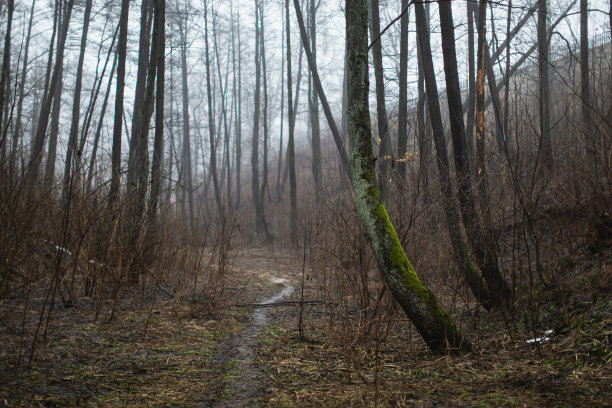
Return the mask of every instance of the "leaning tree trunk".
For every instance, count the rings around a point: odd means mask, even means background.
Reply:
[[[376,182],[372,144],[368,98],[367,5],[366,0],[346,0],[346,42],[348,71],[347,80],[348,101],[347,114],[352,182],[356,206],[379,267],[393,295],[415,325],[429,347],[436,351],[442,351],[448,348],[470,350],[470,344],[461,334],[450,318],[440,307],[432,292],[422,285],[403,250],[380,197]]]
[[[460,216],[455,202],[455,198],[450,178],[448,158],[441,115],[436,81],[430,44],[430,37],[425,24],[426,19],[424,7],[421,3],[415,3],[415,13],[423,66],[427,94],[427,98],[436,150],[441,192],[446,220],[456,264],[465,278],[474,295],[487,309],[491,309],[491,295],[488,288],[470,258],[470,254],[462,236]]]
[[[323,110],[339,154],[341,167],[350,178],[350,171],[348,157],[345,148],[345,143],[336,124],[322,86],[314,58],[310,46],[300,6],[298,0],[293,0],[301,36],[303,48],[306,52],[309,68],[312,75],[313,83],[322,105]],[[287,29],[289,26],[289,15],[287,10]],[[290,55],[289,50],[287,55]],[[289,34],[287,38],[289,41]],[[298,83],[299,85],[299,76]]]

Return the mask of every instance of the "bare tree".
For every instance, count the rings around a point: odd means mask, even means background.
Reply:
[[[10,61],[10,53],[11,31],[14,9],[14,0],[8,0],[7,9],[7,26],[5,36],[3,55],[0,76],[0,162],[1,160],[0,169],[4,170],[6,159],[6,145],[7,141],[8,127],[6,129],[1,125],[4,123],[3,118],[4,116],[9,117],[10,113],[4,109],[5,101],[8,100]]]
[[[182,183],[182,188],[181,192],[183,199],[183,205],[187,200],[189,208],[189,212],[188,216],[191,234],[195,229],[195,211],[193,195],[192,162],[191,136],[189,110],[189,95],[188,80],[187,57],[187,10],[183,10],[184,14],[178,20],[181,60],[182,100],[182,126],[183,134],[182,145],[180,178]],[[205,33],[206,49],[206,56],[208,59],[208,32]],[[212,133],[211,139],[214,138],[214,122],[208,123]],[[207,60],[207,88],[210,89],[210,81],[208,76],[209,65]],[[218,181],[215,177],[216,186],[215,197],[219,200],[218,191]],[[207,21],[207,5],[205,2],[205,24]],[[216,162],[213,171],[216,178]]]
[[[255,0],[255,81],[254,104],[253,129],[251,158],[252,196],[253,204],[255,212],[255,224],[257,233],[261,233],[265,231],[265,225],[262,205],[261,207],[259,180],[259,139],[260,103],[261,81],[261,70],[260,45],[261,37],[259,33],[260,28],[259,19],[259,0]]]
[[[381,195],[381,200],[385,203],[387,194],[389,165],[392,160],[392,150],[391,139],[388,130],[388,125],[385,101],[385,95],[382,60],[382,47],[380,35],[380,26],[379,7],[378,0],[369,0],[371,19],[370,30],[373,43],[372,48],[373,64],[374,62],[377,115],[379,147],[379,152],[377,160],[378,166],[378,183]]]
[[[292,87],[291,49],[290,22],[290,0],[285,0],[286,42],[287,78],[288,113],[289,117],[288,151],[287,160],[289,167],[290,189],[290,203],[291,207],[290,218],[290,237],[292,246],[296,248],[298,244],[297,229],[297,187],[295,161],[294,131],[295,127],[295,118],[293,102]]]
[[[28,178],[31,180],[37,179],[48,125],[50,117],[53,100],[54,92],[49,92],[43,99],[32,150],[30,156],[30,166],[28,172]],[[57,84],[61,79],[65,46],[72,9],[74,4],[74,0],[69,0],[63,13],[61,27],[61,31],[58,37],[58,41],[55,65],[49,85],[51,89],[56,89]]]
[[[463,114],[456,56],[454,27],[450,0],[439,0],[439,7],[443,55],[447,97],[450,120],[454,159],[458,189],[458,198],[468,239],[475,255],[483,276],[496,302],[509,294],[497,265],[497,257],[494,251],[489,250],[493,245],[487,246],[487,241],[480,227],[480,221],[477,216],[475,204],[475,198],[472,186],[472,171],[468,153],[463,120]]]
[[[117,78],[115,100],[112,151],[112,165],[111,183],[109,197],[109,203],[111,210],[116,209],[120,185],[121,163],[121,148],[122,124],[125,83],[126,58],[127,50],[128,19],[129,9],[129,0],[122,0],[121,11],[119,25],[119,39],[117,47]]]
[[[400,187],[403,191],[406,167],[405,155],[407,151],[408,134],[407,129],[407,118],[408,114],[407,97],[407,80],[408,58],[408,35],[409,15],[407,11],[409,4],[409,0],[402,0],[401,5],[402,14],[400,22],[400,44],[399,67],[399,77],[398,84],[399,88],[398,109],[398,156],[399,160],[398,167],[398,172],[400,176]]]
[[[541,155],[542,164],[549,169],[552,165],[553,156],[552,153],[552,143],[550,129],[550,91],[549,68],[549,44],[547,32],[548,18],[547,4],[548,0],[538,0],[538,20],[537,24],[538,62],[540,127],[541,149]]]
[[[80,50],[75,83],[72,112],[72,118],[66,157],[64,175],[64,192],[67,192],[71,177],[71,171],[73,164],[73,154],[77,147],[77,139],[79,127],[80,106],[83,70],[89,23],[92,6],[92,0],[87,0],[84,13],[83,28],[80,46]]]
[[[421,3],[415,3],[415,15],[417,26],[418,40],[422,58],[424,75],[428,98],[427,98],[436,151],[437,163],[440,182],[440,190],[442,197],[446,221],[452,245],[455,261],[457,266],[466,280],[472,292],[486,308],[491,308],[491,295],[485,281],[481,278],[480,274],[470,259],[470,254],[461,234],[461,223],[455,200],[453,189],[450,178],[448,156],[445,141],[436,82],[430,44],[430,37],[425,24],[426,20],[425,9]]]
[[[318,205],[322,204],[324,194],[322,172],[321,142],[319,115],[319,103],[317,94],[312,85],[311,86],[312,79],[309,80],[309,101],[312,147],[312,170],[315,187],[315,200]],[[314,63],[316,65],[317,50],[316,29],[316,14],[317,8],[315,4],[315,0],[309,0],[309,18],[311,50]]]
[[[332,114],[319,77],[315,61],[312,54],[301,10],[298,0],[293,0],[301,36],[303,47],[306,53],[309,67],[314,83],[315,88],[318,94],[320,100],[330,129],[339,154],[341,167],[347,174],[350,178],[350,169],[344,141],[339,131]],[[287,32],[289,32],[289,16],[287,12]],[[287,36],[288,49],[289,49],[289,35]],[[287,50],[288,59],[291,52]],[[299,74],[298,76],[298,85],[299,83]],[[290,121],[290,130],[291,128],[291,119]],[[289,67],[290,61],[287,62]]]
[[[149,222],[155,230],[156,224],[157,211],[161,189],[162,180],[161,176],[162,170],[164,151],[164,109],[165,63],[165,43],[166,39],[165,28],[165,0],[155,0],[155,15],[159,20],[158,26],[159,46],[159,51],[157,54],[157,69],[155,111],[155,124],[154,147],[152,160],[150,197],[148,206],[149,216]]]

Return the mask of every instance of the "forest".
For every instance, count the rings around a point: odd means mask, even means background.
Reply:
[[[611,407],[612,402],[612,1],[596,0],[116,0],[0,0],[0,407],[149,406],[206,407]]]

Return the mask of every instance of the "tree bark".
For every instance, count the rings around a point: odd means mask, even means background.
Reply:
[[[310,47],[300,7],[298,0],[293,0],[301,36],[303,47],[306,53],[309,66],[313,78],[315,89],[316,89],[324,111],[326,118],[339,153],[341,166],[346,172],[350,178],[350,171],[348,159],[344,145],[344,143],[332,114],[331,109],[325,96],[317,69]],[[288,14],[287,12],[287,27],[289,27]]]
[[[378,0],[369,0],[371,15],[371,19],[370,30],[373,41],[372,50],[372,55],[374,66],[378,130],[379,148],[379,152],[377,160],[378,168],[378,183],[382,201],[385,202],[387,198],[387,191],[389,183],[389,164],[393,161],[392,152],[391,139],[389,135],[385,99],[382,57],[382,47],[380,35],[380,28],[379,7]]]
[[[19,93],[17,105],[17,114],[13,138],[13,142],[11,148],[10,167],[11,171],[10,173],[13,177],[16,170],[16,158],[19,141],[22,137],[22,121],[23,103],[25,96],[25,85],[27,78],[27,70],[29,59],[29,47],[31,39],[31,35],[36,1],[33,0],[31,5],[30,14],[24,49],[24,55],[19,88]]]
[[[541,160],[544,167],[551,169],[553,160],[552,147],[552,143],[550,131],[550,93],[549,70],[549,48],[547,30],[547,23],[548,17],[547,4],[548,0],[538,0],[538,19],[537,26],[538,48],[538,67],[539,89],[540,132],[541,142]]]
[[[471,158],[474,156],[474,135],[475,113],[476,96],[475,53],[475,49],[474,45],[475,41],[474,30],[474,15],[470,6],[465,9],[467,9],[468,53],[468,94],[467,107],[466,130],[466,140],[468,152]]]
[[[294,132],[295,124],[295,116],[292,97],[292,81],[291,58],[290,16],[289,10],[290,6],[289,0],[285,0],[285,7],[286,35],[286,41],[287,45],[286,50],[287,54],[286,58],[287,62],[287,75],[289,128],[288,141],[288,153],[287,162],[289,166],[290,192],[290,203],[291,207],[290,214],[290,237],[291,243],[294,248],[298,247],[297,226],[297,187],[295,161]],[[299,7],[296,0],[293,3]],[[303,22],[300,26],[303,26]]]
[[[181,166],[182,172],[183,194],[187,196],[189,211],[189,223],[191,235],[195,230],[195,210],[193,194],[192,163],[191,136],[189,110],[189,94],[188,81],[187,58],[187,39],[186,24],[187,20],[185,15],[185,20],[180,20],[179,27],[181,35],[181,68],[182,90],[183,137]],[[205,8],[205,30],[206,52],[207,84],[207,92],[211,93],[210,86],[209,71],[208,48],[207,14]],[[218,190],[218,182],[215,177],[215,198],[220,201],[220,194]],[[212,133],[211,138],[214,138],[214,121],[210,121],[209,126]],[[215,161],[213,171],[216,178],[216,161]],[[216,153],[212,150],[211,156]],[[218,200],[218,208],[220,208],[220,203]],[[210,98],[209,100],[209,111],[210,109]]]
[[[112,166],[111,183],[109,197],[110,210],[116,210],[117,204],[120,186],[121,164],[121,148],[122,126],[123,108],[125,84],[126,58],[127,50],[128,19],[129,11],[129,0],[122,0],[119,28],[119,39],[117,47],[117,77],[115,103],[114,119],[111,166]]]
[[[30,166],[28,172],[28,178],[32,182],[38,178],[38,174],[48,125],[53,101],[53,92],[50,91],[43,100],[40,113],[32,150],[30,156]],[[63,61],[65,44],[74,0],[69,0],[62,18],[62,24],[58,39],[55,67],[49,84],[50,89],[54,90],[62,74]]]
[[[263,155],[262,178],[260,197],[262,207],[264,207],[266,191],[269,197],[268,177],[268,163],[269,141],[269,131],[268,96],[267,73],[265,45],[264,24],[263,1],[260,6],[260,57],[262,66],[263,92],[263,107],[262,111],[263,133]]]
[[[312,142],[312,171],[315,188],[315,202],[320,206],[324,200],[323,193],[324,195],[322,172],[321,143],[319,112],[319,101],[314,87],[310,86],[309,104]],[[310,6],[309,10],[310,30],[310,40],[312,48],[312,58],[316,67],[317,40],[316,42],[316,11],[315,0],[309,0]]]
[[[91,191],[91,187],[99,143],[100,137],[108,102],[112,85],[112,80],[114,76],[115,70],[117,66],[117,53],[116,53],[113,61],[111,70],[104,99],[94,138],[92,151],[90,159],[90,163],[87,177],[86,186],[87,192]]]
[[[265,217],[263,202],[259,179],[259,137],[261,113],[261,68],[262,64],[261,57],[261,34],[260,15],[259,11],[260,5],[260,0],[255,0],[255,13],[256,17],[255,24],[255,60],[256,74],[255,72],[254,114],[252,144],[251,161],[253,203],[255,212],[255,223],[257,234],[264,234],[264,240],[267,242],[271,241],[272,237],[269,231]]]
[[[347,83],[348,98],[347,117],[351,157],[352,182],[356,206],[379,267],[393,295],[415,325],[429,347],[436,351],[443,351],[447,348],[469,350],[471,345],[461,334],[450,318],[440,307],[432,292],[422,285],[403,250],[380,197],[376,182],[371,138],[370,117],[368,105],[367,10],[366,0],[347,0],[345,9],[346,17],[346,43],[348,68]]]
[[[497,266],[497,255],[489,249],[495,245],[488,245],[483,232],[480,227],[480,222],[477,216],[471,176],[472,171],[468,155],[463,118],[463,114],[456,56],[454,27],[450,0],[439,0],[439,7],[442,41],[442,45],[447,97],[453,146],[453,151],[458,191],[458,197],[467,237],[485,281],[490,289],[494,302],[494,306],[498,304],[500,299],[507,296],[508,292],[503,278]]]
[[[398,168],[400,187],[402,191],[404,186],[406,169],[406,159],[408,137],[407,126],[407,89],[408,35],[409,13],[405,11],[400,20],[400,45],[399,68],[399,89],[398,112]],[[409,0],[402,0],[401,7],[402,11],[408,8]]]
[[[461,223],[450,178],[448,158],[440,109],[438,94],[430,45],[429,34],[426,27],[426,19],[424,7],[421,3],[415,3],[415,15],[423,65],[423,70],[427,92],[427,98],[437,157],[437,163],[440,181],[440,188],[446,220],[456,264],[464,277],[473,293],[485,308],[491,309],[491,295],[487,286],[472,262],[468,249],[463,239],[460,227]]]
[[[55,171],[57,155],[57,144],[59,133],[59,122],[61,111],[61,98],[63,87],[63,65],[59,67],[59,75],[51,96],[53,98],[53,102],[51,116],[50,131],[48,144],[47,159],[45,169],[45,180],[44,185],[46,191],[50,191],[54,188],[55,180]]]
[[[10,72],[10,53],[11,32],[14,9],[14,0],[8,0],[7,9],[7,26],[5,34],[5,38],[3,54],[3,58],[0,76],[0,162],[1,160],[0,169],[5,170],[7,148],[6,148],[8,132],[8,125],[6,129],[2,126],[4,116],[9,117],[9,111],[4,112],[5,98],[8,99]],[[5,175],[4,171],[1,172]]]
[[[281,190],[281,175],[283,152],[283,144],[284,122],[284,100],[285,78],[285,44],[284,35],[281,35],[281,86],[280,119],[280,131],[279,152],[278,156],[277,179],[277,200],[279,203],[282,199]],[[285,20],[284,13],[281,12],[281,22],[282,24],[281,33],[284,33],[285,27]]]
[[[164,97],[165,73],[165,0],[155,0],[155,16],[158,21],[156,23],[158,40],[157,65],[156,90],[155,99],[155,123],[154,146],[152,161],[151,176],[151,186],[148,209],[149,215],[149,224],[156,228],[157,211],[161,189],[161,172],[163,163],[164,147]]]
[[[590,99],[589,56],[588,31],[588,0],[580,0],[580,58],[581,80],[581,101],[583,128],[583,133],[587,139],[587,149],[594,165],[596,161],[596,154],[597,150],[596,143],[596,138],[593,133],[593,129],[591,115]]]
[[[68,191],[68,186],[71,181],[71,171],[73,164],[73,154],[77,147],[77,139],[79,128],[79,119],[81,106],[80,106],[82,82],[84,60],[86,47],[90,16],[92,7],[92,0],[87,0],[84,13],[83,28],[80,46],[80,51],[77,69],[73,102],[72,111],[72,118],[64,170],[64,196],[66,196]]]

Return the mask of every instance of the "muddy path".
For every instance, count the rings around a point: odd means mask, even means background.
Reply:
[[[295,266],[290,258],[257,253],[252,255],[242,254],[233,269],[233,274],[240,277],[237,287],[233,288],[234,294],[229,296],[229,302],[235,302],[232,307],[243,307],[238,305],[248,304],[245,311],[247,317],[241,330],[230,335],[221,345],[215,364],[220,370],[219,374],[224,378],[224,388],[213,406],[231,408],[260,406],[262,398],[267,394],[269,385],[263,382],[265,366],[257,358],[260,337],[266,330],[270,323],[271,306],[278,302],[291,300],[295,290],[292,277],[295,273]]]

